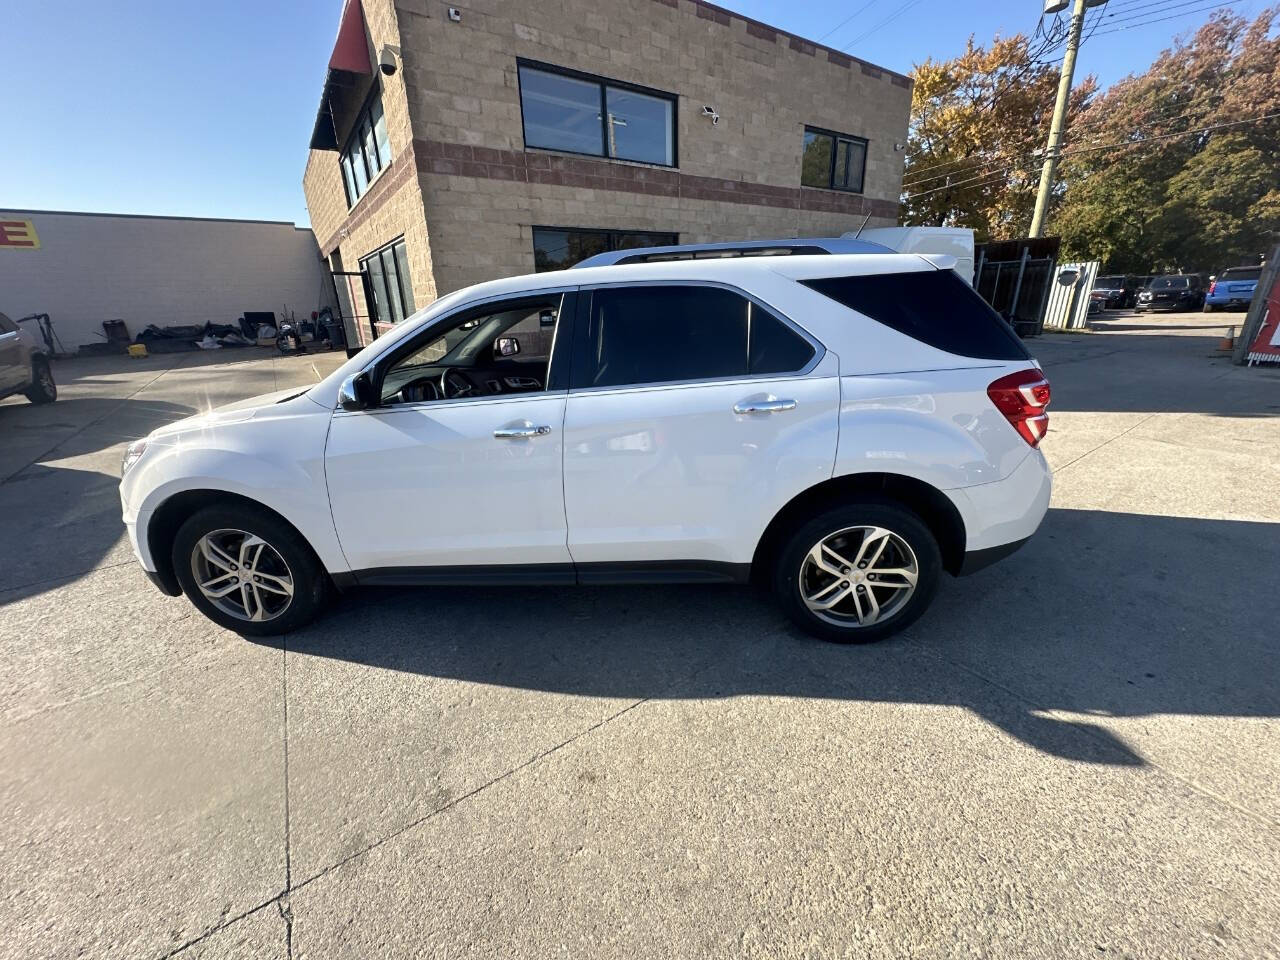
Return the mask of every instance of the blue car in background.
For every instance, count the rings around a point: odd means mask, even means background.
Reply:
[[[1211,284],[1205,298],[1203,312],[1209,313],[1219,309],[1232,309],[1247,310],[1249,306],[1262,270],[1260,266],[1236,267],[1225,269]]]

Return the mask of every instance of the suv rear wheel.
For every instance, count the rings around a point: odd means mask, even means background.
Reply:
[[[25,391],[25,395],[32,404],[44,404],[53,402],[57,397],[57,389],[49,362],[46,357],[36,356],[32,358],[32,385]]]
[[[908,626],[924,612],[936,592],[942,567],[938,543],[919,516],[894,503],[868,501],[827,510],[798,529],[783,548],[775,573],[775,587],[784,609],[798,626],[823,639],[844,644],[880,640]]]
[[[246,636],[278,635],[299,628],[314,619],[327,597],[330,580],[307,543],[292,527],[268,511],[238,504],[212,505],[196,512],[177,531],[171,556],[178,581],[191,602],[215,623]]]

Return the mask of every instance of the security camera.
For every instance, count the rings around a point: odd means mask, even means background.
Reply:
[[[399,59],[401,54],[401,50],[399,46],[388,44],[384,44],[381,49],[379,56],[379,67],[382,74],[386,76],[392,76],[397,72]]]
[[[720,116],[714,107],[709,105],[704,105],[702,109],[702,115],[710,117],[714,126],[719,123]]]

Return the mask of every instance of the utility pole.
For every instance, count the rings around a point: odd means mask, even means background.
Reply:
[[[1072,16],[1062,68],[1053,117],[1029,236],[1035,238],[1042,236],[1045,220],[1062,138],[1066,122],[1074,69],[1087,5],[1096,5],[1098,1],[1074,0]]]

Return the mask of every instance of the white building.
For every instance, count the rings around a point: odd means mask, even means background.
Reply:
[[[332,300],[332,287],[311,230],[280,221],[237,220],[0,209],[0,311],[14,318],[40,313],[49,313],[59,337],[69,351],[104,340],[103,320],[123,319],[131,338],[151,324],[159,326],[213,323],[233,324],[247,311],[293,312],[300,320]]]

